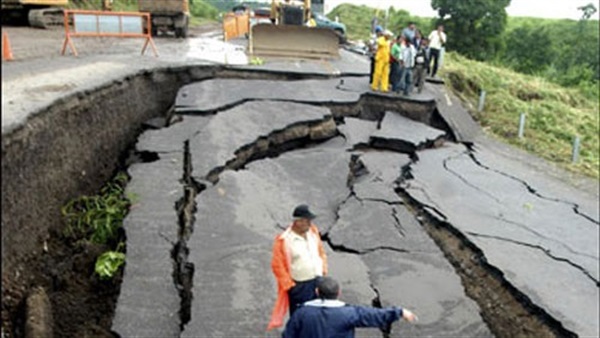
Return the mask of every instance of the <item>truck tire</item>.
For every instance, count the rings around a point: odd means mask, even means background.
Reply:
[[[183,26],[181,27],[176,27],[175,30],[175,35],[176,37],[187,38],[188,34],[188,30],[189,22],[187,17],[185,17]]]

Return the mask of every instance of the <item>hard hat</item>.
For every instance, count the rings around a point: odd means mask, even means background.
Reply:
[[[385,30],[383,34],[387,36],[393,36],[394,34],[389,30]]]
[[[375,27],[375,33],[378,33],[383,32],[383,28],[379,25]]]

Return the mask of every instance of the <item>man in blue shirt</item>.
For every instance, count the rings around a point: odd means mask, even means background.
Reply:
[[[391,307],[382,309],[367,307],[347,305],[337,299],[340,293],[340,286],[332,277],[321,277],[317,283],[317,293],[319,298],[305,303],[292,315],[287,324],[283,334],[283,338],[328,338],[333,337],[340,338],[345,337],[350,338],[354,337],[354,328],[359,327],[385,327],[397,320],[403,318],[410,322],[416,321],[417,317],[409,310],[398,307]]]
[[[410,43],[413,43],[415,37],[416,31],[416,26],[414,22],[409,22],[408,26],[407,27],[403,29],[402,34],[403,35],[407,38]]]

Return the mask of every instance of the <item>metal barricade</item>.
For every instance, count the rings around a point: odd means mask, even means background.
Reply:
[[[225,41],[242,36],[244,36],[249,33],[250,22],[248,13],[241,14],[227,13],[223,18],[223,35]]]
[[[143,56],[149,44],[153,51],[155,56],[158,56],[157,50],[151,35],[151,22],[150,13],[130,12],[90,11],[86,10],[65,10],[64,13],[65,38],[60,55],[65,55],[67,45],[76,57],[78,54],[72,39],[74,37],[106,37],[129,38],[145,38],[145,42],[141,52]],[[74,27],[71,29],[70,21]]]

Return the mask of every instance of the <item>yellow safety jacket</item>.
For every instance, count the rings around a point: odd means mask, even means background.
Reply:
[[[376,40],[377,46],[377,50],[375,58],[376,62],[384,62],[389,63],[390,53],[390,45],[388,40],[385,36],[381,36]]]

